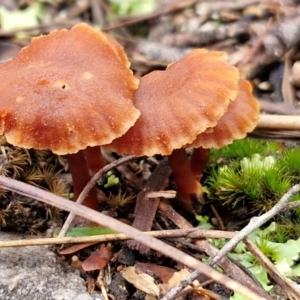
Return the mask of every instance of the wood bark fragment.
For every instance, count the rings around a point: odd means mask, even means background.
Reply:
[[[151,175],[147,183],[142,191],[138,195],[134,214],[135,218],[132,226],[142,231],[150,231],[160,200],[159,198],[147,198],[147,193],[154,191],[158,191],[162,190],[166,187],[168,179],[171,173],[171,170],[168,164],[166,159],[163,159]],[[150,248],[133,240],[128,242],[128,246],[132,249],[138,250],[142,253],[147,253],[150,249]]]

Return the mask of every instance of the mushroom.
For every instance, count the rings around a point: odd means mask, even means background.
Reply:
[[[4,134],[9,143],[24,148],[48,149],[57,154],[66,156],[69,162],[74,184],[75,198],[90,178],[86,163],[86,159],[90,162],[91,169],[96,162],[92,162],[90,152],[95,152],[94,147],[108,143],[124,134],[136,121],[140,113],[134,106],[132,101],[134,92],[138,85],[138,80],[132,75],[126,55],[121,46],[112,38],[93,29],[88,25],[81,23],[68,30],[64,29],[55,31],[45,36],[33,38],[30,45],[22,49],[14,59],[0,66],[0,134]],[[97,208],[97,199],[93,196],[85,200],[85,205],[93,208]],[[87,149],[86,158],[82,150]]]
[[[255,127],[259,118],[259,111],[260,107],[258,102],[252,95],[252,88],[250,84],[247,80],[241,79],[239,81],[239,92],[235,100],[230,103],[228,110],[220,119],[215,127],[209,128],[204,132],[198,135],[194,142],[185,147],[194,147],[190,163],[190,170],[189,167],[189,162],[185,152],[181,150],[174,150],[181,153],[176,156],[182,156],[181,160],[181,164],[186,166],[189,170],[189,173],[183,173],[176,163],[172,160],[173,172],[175,173],[178,192],[181,199],[185,199],[184,201],[188,202],[192,193],[199,192],[198,190],[194,190],[195,182],[198,183],[209,158],[210,149],[213,148],[218,149],[232,143],[235,139],[241,139],[245,137],[247,133],[252,131]]]
[[[122,154],[131,154],[152,156],[156,154],[169,155],[169,160],[177,187],[181,190],[181,185],[186,186],[192,185],[191,192],[202,203],[202,189],[200,183],[186,174],[192,174],[190,164],[183,164],[186,155],[184,147],[195,140],[199,134],[217,125],[218,121],[227,110],[231,102],[237,98],[239,87],[238,83],[240,76],[239,71],[225,61],[226,56],[225,52],[209,51],[203,49],[196,49],[179,61],[168,66],[165,71],[154,71],[141,78],[139,86],[134,95],[134,104],[141,112],[141,116],[137,121],[134,126],[129,129],[126,134],[104,147]],[[185,197],[181,199],[188,210],[192,210],[192,204],[189,193],[188,199]],[[186,181],[177,180],[177,169],[185,176],[180,176],[183,180],[186,175]]]

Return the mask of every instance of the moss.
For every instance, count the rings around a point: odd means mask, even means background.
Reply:
[[[250,213],[246,218],[264,213],[272,208],[278,201],[294,184],[299,183],[300,169],[300,147],[288,148],[274,142],[249,139],[235,141],[232,145],[214,151],[209,166],[205,172],[205,176],[203,180],[204,186],[204,190],[208,199],[226,208],[225,211],[234,211],[237,207],[246,206]],[[275,218],[279,227],[278,236],[278,240],[295,237],[295,232],[299,233],[298,229],[300,222],[300,208],[297,208],[292,211],[282,213]],[[299,195],[295,195],[290,201],[299,200]]]

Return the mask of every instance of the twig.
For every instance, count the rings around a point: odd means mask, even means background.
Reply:
[[[190,268],[195,269],[202,273],[206,276],[222,284],[232,290],[236,291],[252,300],[260,300],[267,299],[267,297],[262,297],[248,288],[215,270],[189,255],[155,238],[148,236],[144,233],[126,224],[101,213],[71,201],[67,201],[63,198],[25,183],[9,178],[0,175],[0,186],[8,190],[45,203],[73,213],[98,224],[101,223],[102,225],[125,234],[138,241]]]
[[[294,201],[290,203],[286,206],[287,211],[288,210],[300,207],[300,201],[298,200],[299,201]]]
[[[288,299],[295,300],[299,299],[299,292],[287,281],[283,278],[282,277],[278,270],[276,269],[272,263],[260,250],[249,238],[244,238],[244,242],[247,247],[247,248],[253,255],[256,258],[260,265],[264,267],[275,282],[281,287],[283,291],[288,297]]]
[[[100,4],[98,0],[91,0],[90,3],[92,12],[93,22],[97,24],[102,28],[105,26],[105,19],[103,10],[101,6],[101,2]]]
[[[217,220],[217,224],[218,222],[219,227],[221,230],[225,230],[225,226],[220,216],[217,211],[213,205],[210,205],[210,207],[214,215]]]
[[[81,193],[75,203],[82,204],[85,198],[91,189],[96,183],[103,175],[103,174],[120,165],[126,162],[133,160],[133,159],[137,157],[133,155],[131,156],[127,156],[119,159],[107,165],[96,173],[87,184]],[[58,236],[59,238],[64,237],[67,231],[75,216],[73,213],[70,213],[63,226]]]
[[[240,69],[242,69],[242,67],[250,61],[259,50],[261,47],[263,43],[263,41],[266,35],[270,30],[270,29],[273,24],[274,20],[271,16],[268,20],[268,21],[263,32],[260,36],[258,40],[254,46],[250,51],[248,55],[239,63],[237,67]]]
[[[101,235],[78,237],[46,238],[14,240],[4,241],[0,241],[0,248],[5,247],[35,246],[38,245],[55,245],[68,244],[87,243],[116,241],[127,240],[131,238],[126,235],[118,233],[114,234]],[[147,235],[162,239],[165,238],[178,238],[182,237],[187,238],[225,238],[229,239],[234,237],[237,234],[234,232],[214,230],[192,229],[176,229],[174,230],[152,231],[145,232]]]
[[[257,124],[256,128],[273,129],[290,130],[299,130],[300,128],[300,116],[296,116],[276,115],[263,115],[261,114]]]

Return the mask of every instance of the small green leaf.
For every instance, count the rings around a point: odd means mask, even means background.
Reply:
[[[90,236],[99,235],[114,234],[118,232],[106,227],[78,227],[75,228],[71,228],[67,231],[66,236],[67,237],[73,237]],[[59,233],[55,233],[53,237],[57,237]]]
[[[198,224],[197,228],[206,229],[210,229],[214,227],[209,223],[209,218],[208,216],[196,215],[196,219],[199,223],[199,226]]]

